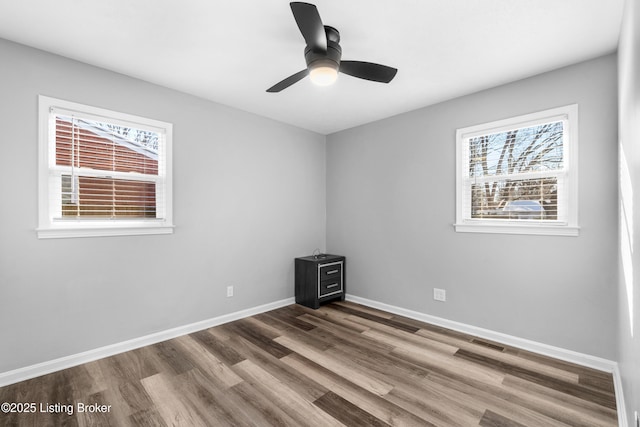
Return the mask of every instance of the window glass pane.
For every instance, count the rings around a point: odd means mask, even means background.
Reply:
[[[563,121],[555,122],[474,137],[469,139],[469,177],[494,176],[552,170],[561,170],[563,166]]]
[[[558,220],[557,196],[558,184],[557,178],[543,178],[541,179],[511,179],[491,181],[480,184],[471,184],[471,218],[478,219],[513,219],[536,220]]]
[[[56,164],[60,166],[70,166],[120,172],[134,172],[153,175],[158,175],[158,150],[159,134],[154,132],[100,122],[57,115],[56,120]]]
[[[76,187],[72,187],[73,177],[69,175],[62,175],[62,218],[76,218],[111,219],[156,218],[156,184],[152,182],[107,178],[83,177],[76,177]]]

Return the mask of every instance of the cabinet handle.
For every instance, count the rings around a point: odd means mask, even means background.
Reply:
[[[328,289],[333,288],[339,286],[339,284],[337,283],[333,283],[335,284],[327,285],[326,288]]]
[[[327,272],[326,274],[328,275],[331,274],[335,274],[339,272],[339,271],[337,268],[336,270],[332,270]]]

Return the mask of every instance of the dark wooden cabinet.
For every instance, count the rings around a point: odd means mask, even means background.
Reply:
[[[295,297],[296,303],[315,309],[319,308],[320,304],[337,299],[344,300],[346,291],[346,259],[344,256],[325,254],[320,255],[295,258]]]

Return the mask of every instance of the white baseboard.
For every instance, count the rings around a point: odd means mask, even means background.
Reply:
[[[623,391],[622,380],[618,364],[617,362],[613,372],[614,390],[615,388],[617,410],[618,414],[619,427],[628,427],[627,415],[625,402],[623,396]]]
[[[546,356],[602,371],[612,373],[614,382],[618,417],[620,427],[628,427],[626,415],[622,384],[618,363],[614,361],[553,346],[478,327],[414,311],[353,295],[347,294],[346,300],[388,312],[468,334]]]
[[[0,374],[0,387],[37,377],[43,375],[100,359],[188,334],[275,309],[296,303],[293,297],[262,305],[220,316],[148,335],[76,354],[1,373]]]

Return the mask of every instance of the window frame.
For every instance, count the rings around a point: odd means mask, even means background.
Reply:
[[[482,124],[456,129],[456,221],[454,225],[455,232],[543,235],[579,236],[578,212],[578,104],[569,105]],[[563,121],[563,169],[559,172],[563,175],[562,196],[558,190],[558,209],[566,209],[565,218],[557,221],[526,219],[487,219],[471,218],[471,190],[472,180],[469,176],[469,140],[472,138],[548,123],[553,121]],[[557,171],[550,171],[549,176],[558,175]]]
[[[173,234],[172,185],[172,124],[166,122],[45,96],[39,94],[39,129],[38,142],[39,146],[38,209],[39,219],[36,231],[38,239],[84,237]],[[125,124],[159,132],[161,136],[158,146],[159,156],[158,177],[152,180],[160,186],[156,196],[162,199],[162,218],[151,219],[147,218],[121,219],[55,219],[56,212],[60,212],[61,208],[54,199],[58,198],[56,191],[60,191],[60,187],[55,178],[65,174],[64,167],[56,166],[56,146],[55,139],[56,125],[53,110],[73,113],[86,118],[96,119],[119,124]],[[108,172],[116,179],[123,178],[150,181],[150,177],[135,173]],[[104,176],[105,171],[87,169],[82,171],[82,176]]]

